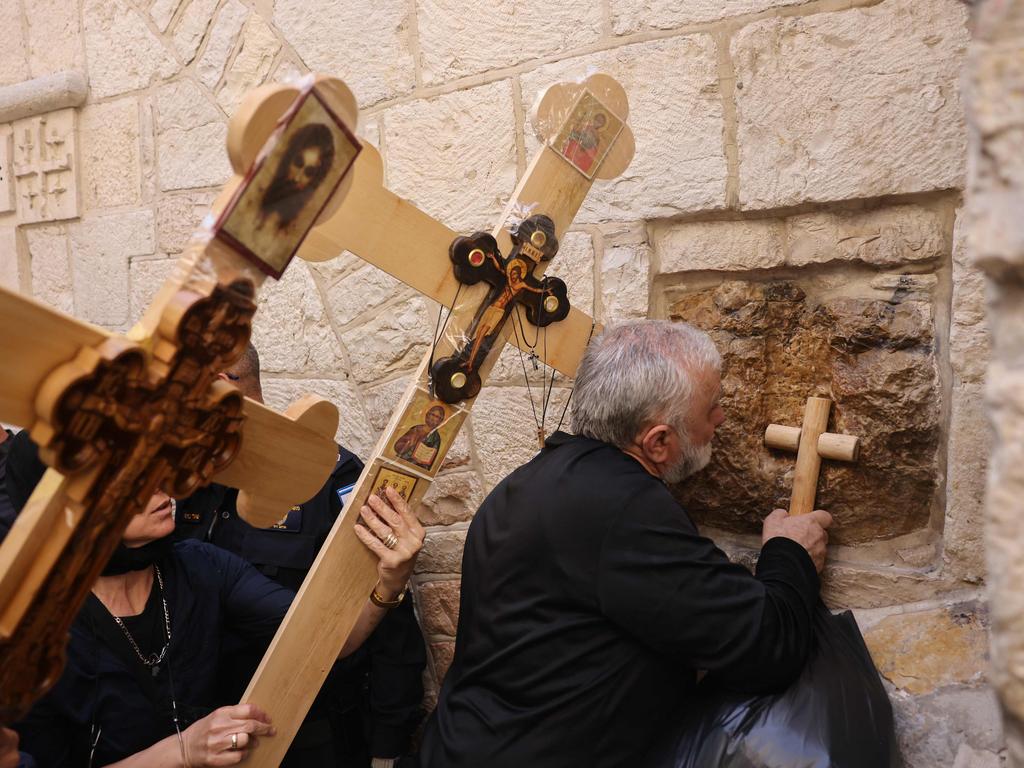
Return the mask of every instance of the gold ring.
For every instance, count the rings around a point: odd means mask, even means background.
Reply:
[[[394,549],[398,542],[398,538],[392,530],[383,541],[384,545],[389,549]]]
[[[230,750],[238,750],[238,733],[231,733],[231,745]]]

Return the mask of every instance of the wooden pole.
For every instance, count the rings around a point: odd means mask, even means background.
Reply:
[[[818,452],[818,439],[826,431],[831,405],[831,399],[816,397],[810,397],[807,402],[803,418],[789,513],[793,515],[800,515],[809,513],[813,510],[820,467],[821,457]]]

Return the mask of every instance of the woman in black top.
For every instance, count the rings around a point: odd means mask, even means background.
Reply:
[[[231,765],[241,762],[256,739],[275,734],[266,712],[252,705],[218,706],[216,670],[222,639],[227,632],[252,644],[266,644],[271,639],[295,594],[265,577],[244,560],[210,544],[192,541],[171,544],[175,501],[158,491],[143,511],[131,519],[119,547],[72,626],[65,669],[57,684],[16,728],[21,737],[22,749],[36,758],[39,768],[115,765],[119,767],[171,768]],[[388,495],[394,510],[375,497],[362,514],[378,528],[383,520],[400,540],[387,562],[380,561],[378,591],[397,595],[407,582],[424,535],[422,527],[397,495]],[[339,656],[346,656],[356,650],[384,616],[384,610],[368,603]],[[11,479],[37,474],[18,470],[8,477],[8,491],[19,508],[28,497],[35,482],[11,489]],[[33,446],[23,434],[16,438],[10,461],[35,461]],[[19,452],[19,440],[31,446]]]

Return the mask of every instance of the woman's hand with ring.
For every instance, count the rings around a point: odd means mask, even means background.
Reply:
[[[275,730],[270,724],[270,718],[264,711],[253,705],[243,704],[219,708],[206,717],[196,722],[181,734],[186,754],[187,764],[193,768],[209,766],[226,766],[238,764],[247,756],[249,750],[258,744],[258,737],[265,735],[274,735]]]
[[[425,530],[400,494],[391,487],[385,489],[386,499],[382,499],[376,494],[372,494],[361,509],[360,514],[367,527],[356,526],[355,530],[362,543],[378,557],[378,574],[381,596],[388,600],[396,598],[405,588],[412,574],[416,559],[425,539]],[[384,542],[392,543],[388,536],[394,536],[394,546],[389,548]]]

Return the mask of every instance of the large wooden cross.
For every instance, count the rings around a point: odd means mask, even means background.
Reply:
[[[380,155],[367,145],[355,164],[352,190],[336,214],[312,230],[299,255],[310,260],[329,260],[347,249],[452,310],[443,337],[423,360],[322,549],[242,699],[270,712],[278,735],[261,740],[249,758],[254,767],[271,768],[279,764],[376,583],[375,559],[351,532],[364,501],[387,485],[395,487],[412,505],[420,499],[436,475],[483,382],[511,332],[509,317],[521,307],[530,322],[547,326],[545,363],[572,377],[594,329],[594,320],[581,311],[569,308],[564,282],[540,277],[595,179],[612,179],[623,172],[633,157],[634,143],[627,121],[629,104],[620,84],[602,73],[581,82],[553,85],[543,94],[533,112],[534,127],[544,145],[517,188],[494,231],[462,237],[383,187]]]
[[[208,217],[139,323],[125,336],[112,334],[68,317],[15,293],[0,291],[0,420],[28,427],[49,468],[0,549],[0,723],[17,721],[60,676],[68,628],[134,515],[143,509],[157,488],[180,498],[212,480],[241,489],[239,510],[255,525],[270,525],[289,507],[316,494],[336,461],[337,408],[318,398],[302,398],[283,416],[247,399],[217,375],[242,354],[250,335],[257,291],[267,274],[279,277],[319,215],[331,216],[351,184],[351,166],[361,147],[353,134],[357,113],[354,97],[340,80],[310,78],[294,86],[272,86],[251,95],[231,121],[227,147],[235,171]]]

